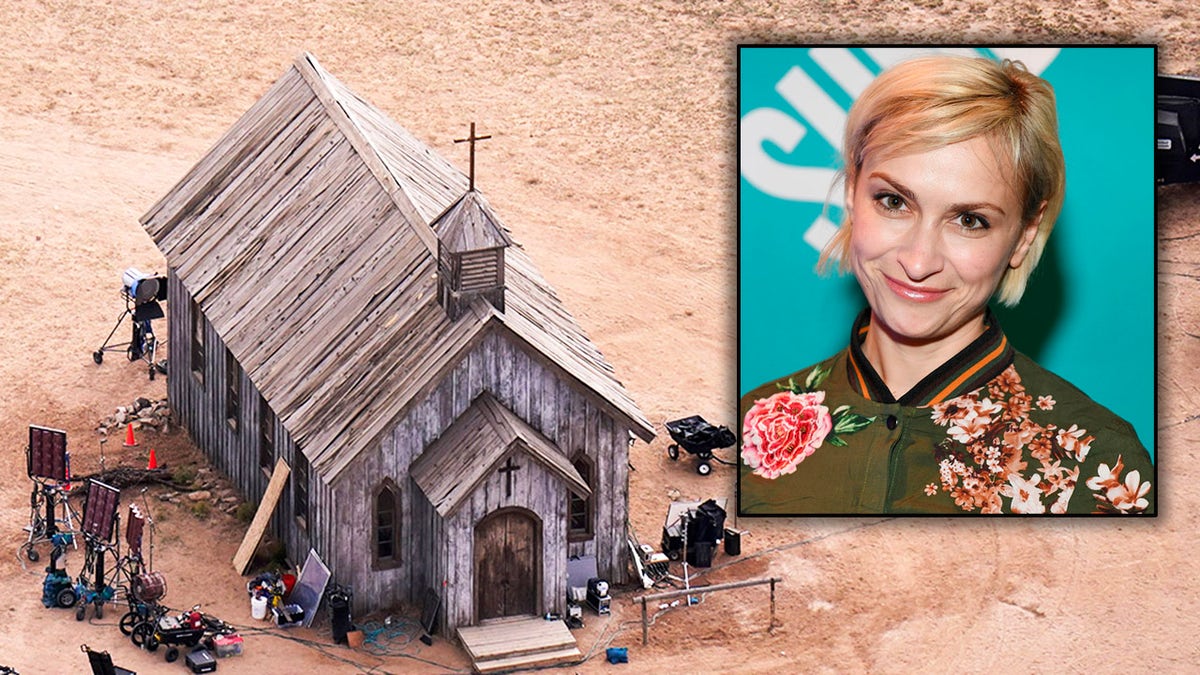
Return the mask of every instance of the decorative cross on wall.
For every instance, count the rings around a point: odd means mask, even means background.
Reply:
[[[504,474],[506,486],[506,497],[512,497],[512,489],[513,477],[512,473],[521,468],[520,466],[514,464],[512,457],[507,458],[504,466],[498,470],[500,473]]]
[[[482,136],[475,136],[475,124],[473,121],[470,125],[470,132],[468,138],[462,139],[454,139],[455,143],[469,142],[469,159],[469,189],[474,191],[475,155],[475,145],[477,141],[491,139],[492,135]]]

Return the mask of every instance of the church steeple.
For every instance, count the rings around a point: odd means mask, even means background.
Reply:
[[[491,137],[475,137],[475,126],[472,122],[469,138],[460,140],[471,144],[471,163],[470,190],[430,223],[438,237],[438,256],[439,300],[451,319],[455,320],[475,297],[483,297],[499,311],[504,312],[504,286],[505,250],[512,242],[485,198],[474,187],[474,146],[476,141]]]
[[[470,129],[468,137],[463,139],[455,139],[454,142],[459,143],[465,142],[469,143],[469,191],[474,191],[475,187],[474,177],[475,171],[475,145],[477,141],[492,139],[492,135],[482,136],[475,136],[475,122],[470,123]]]

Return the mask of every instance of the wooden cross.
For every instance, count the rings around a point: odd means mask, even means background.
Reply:
[[[468,142],[470,151],[469,189],[474,191],[475,155],[475,147],[476,141],[491,139],[492,135],[482,136],[475,136],[475,124],[473,121],[470,125],[470,132],[468,138],[462,139],[455,139],[454,143]]]
[[[521,468],[513,463],[512,457],[508,457],[503,467],[499,469],[500,473],[504,474],[506,485],[506,496],[511,498],[512,494],[513,472]]]

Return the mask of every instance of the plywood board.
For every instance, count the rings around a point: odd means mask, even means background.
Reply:
[[[264,493],[262,501],[259,506],[247,532],[233,559],[233,565],[238,574],[244,574],[263,535],[286,484],[290,469],[286,462],[280,457],[275,465],[268,485]]]

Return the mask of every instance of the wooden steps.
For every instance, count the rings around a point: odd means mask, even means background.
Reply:
[[[490,673],[514,669],[557,664],[581,659],[581,655],[574,638],[563,621],[548,621],[538,617],[521,617],[495,620],[476,626],[458,628],[458,638],[471,658],[476,672]]]

